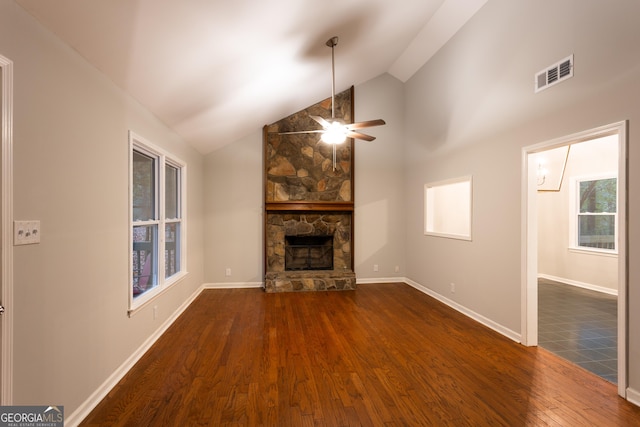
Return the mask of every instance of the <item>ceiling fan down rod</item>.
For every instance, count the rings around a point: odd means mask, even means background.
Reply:
[[[332,108],[332,119],[335,119],[335,67],[334,48],[338,42],[338,38],[339,37],[335,36],[331,38],[326,42],[327,46],[331,47],[332,59],[332,100],[331,104]]]

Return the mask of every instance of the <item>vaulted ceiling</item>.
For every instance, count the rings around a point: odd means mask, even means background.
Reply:
[[[409,79],[487,0],[353,0],[346,1],[274,0],[16,0],[21,6],[121,88],[127,92],[203,154],[259,131],[264,124],[272,123],[331,95],[331,51],[324,43],[332,36],[339,36],[339,43],[335,50],[337,92],[387,72],[402,81]]]

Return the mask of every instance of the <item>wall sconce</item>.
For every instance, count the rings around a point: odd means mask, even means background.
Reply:
[[[540,186],[544,184],[546,180],[546,177],[548,173],[548,171],[544,165],[544,160],[542,160],[538,163],[537,178],[537,185]]]

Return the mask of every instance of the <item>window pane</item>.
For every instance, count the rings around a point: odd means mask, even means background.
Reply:
[[[132,212],[134,221],[155,219],[155,164],[156,160],[153,158],[138,152],[134,150],[133,155],[133,207]]]
[[[584,181],[580,181],[580,213],[616,213],[616,196],[617,178],[607,179]]]
[[[175,219],[180,217],[178,210],[179,205],[178,200],[179,177],[178,173],[179,173],[178,169],[169,165],[165,165],[165,217],[168,219]]]
[[[171,223],[165,225],[165,278],[170,277],[180,271],[180,223]]]
[[[579,215],[578,245],[584,247],[608,249],[615,250],[615,215]]]
[[[156,247],[157,243],[157,225],[148,225],[144,226],[137,226],[133,227],[133,249],[132,253],[133,275],[133,293],[134,297],[138,296],[157,285],[157,251]]]

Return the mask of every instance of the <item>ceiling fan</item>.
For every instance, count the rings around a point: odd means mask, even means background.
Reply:
[[[338,37],[334,36],[327,41],[326,45],[332,49],[332,95],[331,99],[332,115],[331,119],[325,119],[319,116],[311,115],[308,116],[321,125],[322,129],[316,130],[285,132],[279,134],[294,134],[317,133],[321,133],[321,141],[333,145],[334,153],[334,166],[335,164],[335,145],[344,143],[348,137],[368,141],[374,141],[375,137],[359,132],[357,130],[369,127],[384,125],[385,121],[381,119],[372,120],[348,124],[341,119],[335,117],[335,68],[334,49],[338,42]]]

